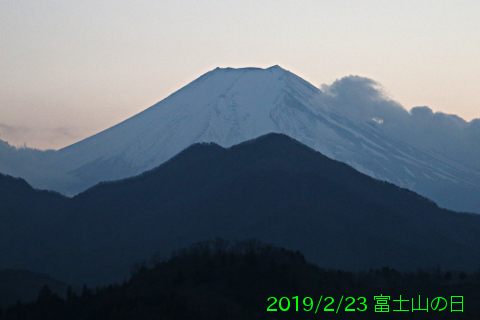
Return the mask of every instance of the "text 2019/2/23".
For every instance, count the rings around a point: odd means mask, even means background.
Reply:
[[[285,312],[290,310],[311,312],[309,311],[320,312],[363,312],[368,310],[367,297],[344,297],[343,295],[335,303],[335,298],[328,296],[324,298],[322,294],[318,300],[318,304],[312,297],[299,298],[299,296],[290,297],[270,297],[266,300],[270,303],[267,308],[267,311],[281,311]],[[463,296],[451,296],[448,298],[443,297],[427,298],[422,298],[419,294],[418,298],[404,299],[400,294],[397,300],[393,297],[381,294],[373,297],[373,302],[374,312],[402,312],[435,311],[440,312],[444,311],[457,312],[463,312]]]

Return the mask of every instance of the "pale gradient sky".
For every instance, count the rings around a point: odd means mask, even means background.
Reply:
[[[415,106],[428,106],[435,111],[456,114],[467,120],[480,116],[480,1],[447,0],[383,0],[306,0],[178,1],[106,1],[0,0],[0,138],[12,144],[40,148],[60,148],[87,137],[121,121],[151,106],[206,72],[217,67],[268,67],[277,64],[319,87],[342,77],[353,74],[371,78],[382,84],[391,98],[399,102],[408,110]]]

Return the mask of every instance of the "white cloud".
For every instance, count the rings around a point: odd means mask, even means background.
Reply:
[[[383,124],[377,128],[387,136],[443,155],[450,159],[454,159],[469,166],[480,168],[480,118],[468,122],[456,115],[447,114],[440,112],[436,112],[425,106],[415,107],[408,111],[397,102],[389,98],[385,93],[380,84],[373,80],[357,76],[349,76],[336,80],[332,85],[322,85],[322,90],[327,94],[322,97],[322,103],[327,105],[330,109],[335,110],[356,121],[365,122],[375,121]]]

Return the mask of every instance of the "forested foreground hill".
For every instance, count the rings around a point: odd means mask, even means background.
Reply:
[[[60,298],[46,286],[40,291],[37,301],[29,304],[18,304],[0,312],[0,320],[28,319],[249,319],[477,319],[480,315],[480,274],[459,272],[443,271],[438,267],[429,270],[401,273],[393,269],[385,268],[356,273],[323,269],[306,262],[303,254],[251,240],[234,243],[218,239],[210,242],[202,242],[177,252],[168,261],[157,261],[148,266],[139,266],[128,281],[121,285],[113,285],[93,290],[86,287],[79,293],[69,291],[65,299]],[[385,307],[379,297],[383,296],[390,312],[374,312],[381,306]]]

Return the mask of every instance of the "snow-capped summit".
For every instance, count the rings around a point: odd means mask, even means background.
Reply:
[[[382,132],[382,126],[388,125],[381,112],[366,119],[356,114],[373,102],[360,95],[354,99],[331,102],[335,92],[324,92],[292,73],[276,65],[267,69],[253,68],[217,68],[205,74],[158,103],[138,114],[106,130],[51,154],[32,170],[30,164],[14,172],[38,188],[56,190],[70,195],[78,193],[101,181],[120,179],[135,175],[158,166],[192,144],[198,142],[215,142],[225,148],[271,132],[284,133],[334,159],[348,163],[361,172],[411,189],[436,201],[440,204],[450,208],[480,212],[480,200],[474,200],[480,189],[480,172],[439,155],[392,138]],[[451,197],[453,190],[463,190],[461,197]],[[358,104],[352,112],[342,106],[350,104]],[[0,158],[0,173],[6,167]],[[362,79],[352,78],[353,83]]]
[[[210,71],[160,102],[125,121],[93,136],[63,149],[59,150],[60,163],[70,175],[79,177],[94,167],[98,180],[123,178],[139,173],[157,166],[195,142],[214,142],[227,147],[270,132],[283,132],[277,122],[281,116],[282,110],[286,108],[294,112],[296,108],[302,105],[311,106],[307,102],[322,92],[295,75],[279,67],[275,66],[267,69],[252,68],[236,69],[229,68]],[[107,162],[112,169],[108,175],[104,169]],[[118,170],[112,168],[112,162],[116,165]]]

